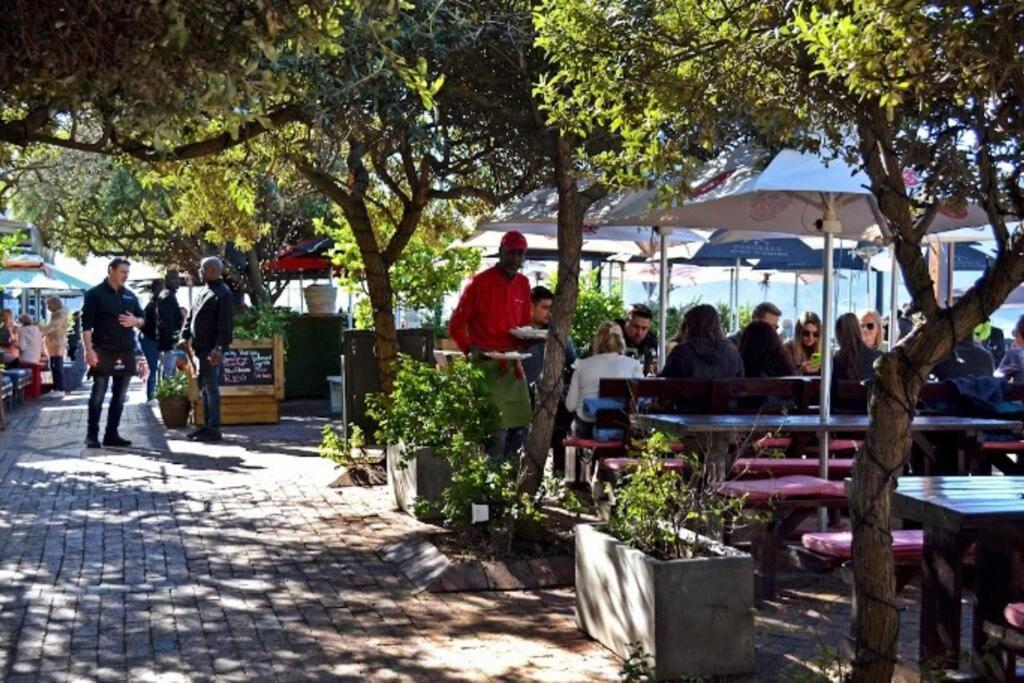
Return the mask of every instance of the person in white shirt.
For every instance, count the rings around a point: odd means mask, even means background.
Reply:
[[[43,355],[43,334],[41,330],[35,323],[31,316],[24,314],[19,319],[21,326],[18,336],[19,365],[40,365]]]
[[[599,395],[600,380],[606,378],[639,378],[643,377],[641,365],[637,360],[623,355],[626,348],[625,342],[621,329],[617,323],[610,321],[601,324],[598,328],[592,346],[592,356],[577,361],[565,402],[567,409],[575,414],[573,425],[573,434],[580,438],[591,438],[596,416],[587,413],[584,408],[584,399],[595,397]]]

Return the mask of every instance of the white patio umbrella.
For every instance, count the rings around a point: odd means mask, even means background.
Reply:
[[[615,222],[686,228],[721,228],[738,232],[771,233],[788,236],[824,236],[822,257],[824,278],[822,340],[825,351],[822,355],[820,409],[821,420],[828,420],[830,413],[832,356],[829,351],[833,330],[833,269],[834,239],[841,237],[866,241],[881,241],[887,234],[885,223],[870,191],[868,176],[837,159],[827,163],[818,155],[786,149],[773,156],[751,147],[737,146],[706,166],[699,174],[689,197],[674,206],[658,209],[650,196],[647,207],[632,215],[617,217]],[[823,431],[820,446],[820,474],[828,476],[828,435]]]

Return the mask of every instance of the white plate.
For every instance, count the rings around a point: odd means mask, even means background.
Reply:
[[[531,357],[532,354],[512,351],[510,352],[485,352],[484,354],[487,358],[502,360],[522,360]]]
[[[510,330],[510,334],[518,338],[526,340],[539,340],[546,339],[548,333],[547,329],[528,327],[518,327]]]

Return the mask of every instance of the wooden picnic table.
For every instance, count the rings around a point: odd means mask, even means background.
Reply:
[[[1000,680],[999,672],[992,670],[992,658],[984,656],[986,638],[982,629],[985,621],[1000,622],[1004,606],[1021,592],[1020,577],[1015,571],[1015,558],[1024,547],[1024,476],[949,477],[901,477],[892,500],[894,516],[921,523],[924,530],[924,555],[922,561],[922,589],[920,621],[920,661],[922,666],[938,664],[943,668],[957,668],[959,651],[963,566],[964,555],[971,543],[975,544],[974,610],[972,640],[972,659],[976,668],[989,680]]]
[[[838,433],[865,434],[869,428],[869,417],[865,415],[833,415],[824,421],[819,415],[807,414],[790,415],[784,414],[723,414],[717,415],[649,414],[636,416],[643,429],[669,432],[674,435],[728,433],[749,434],[753,432],[804,434]],[[987,418],[955,416],[926,416],[915,416],[910,425],[916,443],[928,456],[923,473],[930,474],[931,462],[938,457],[931,445],[918,438],[927,433],[956,433],[959,442],[956,452],[955,471],[960,474],[967,473],[969,461],[981,450],[984,432],[1022,430],[1021,421]],[[824,464],[825,454],[819,456]],[[827,471],[823,463],[822,472]]]
[[[865,415],[833,415],[825,420],[817,415],[752,414],[702,415],[676,414],[647,414],[637,416],[643,426],[647,429],[663,431],[678,435],[698,433],[748,432],[756,430],[802,433],[836,432],[843,433],[867,433],[870,419]],[[975,434],[985,431],[1013,431],[1022,429],[1022,422],[1011,420],[953,416],[917,416],[911,422],[911,432],[952,432]]]

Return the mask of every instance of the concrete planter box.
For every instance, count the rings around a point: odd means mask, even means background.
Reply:
[[[754,613],[753,558],[747,554],[716,543],[716,557],[664,561],[654,559],[603,532],[603,527],[580,525],[575,530],[575,570],[577,623],[582,630],[625,660],[629,655],[631,644],[637,643],[652,659],[659,680],[696,676],[744,674],[754,672]]]
[[[389,445],[386,451],[387,479],[396,507],[408,513],[413,514],[415,499],[420,498],[437,503],[441,502],[441,494],[451,483],[452,471],[449,462],[435,455],[433,447],[410,447],[399,445]]]

